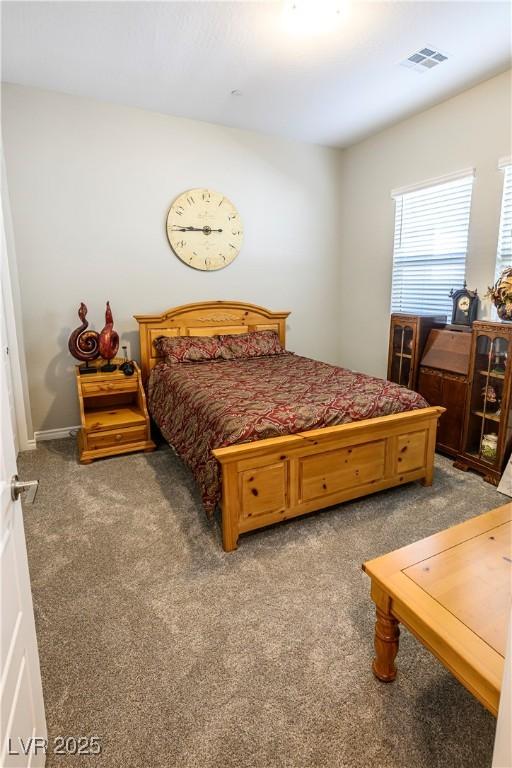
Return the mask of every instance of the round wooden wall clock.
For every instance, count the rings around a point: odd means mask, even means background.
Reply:
[[[171,205],[167,219],[167,233],[170,244],[176,255],[186,264],[196,269],[210,271],[221,269],[231,263],[239,253],[243,237],[243,228],[238,211],[230,200],[220,193],[204,188],[198,188],[182,193]]]

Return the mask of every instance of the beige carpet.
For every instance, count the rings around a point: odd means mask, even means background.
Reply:
[[[87,467],[76,464],[74,441],[62,440],[44,444],[19,459],[20,476],[41,479],[37,505],[24,509],[49,735],[100,736],[103,748],[101,757],[48,757],[47,766],[107,766],[127,768],[475,768],[490,767],[495,721],[481,706],[406,630],[402,634],[397,682],[384,686],[371,676],[373,617],[368,578],[361,571],[361,562],[494,507],[507,500],[477,476],[456,471],[446,459],[439,459],[436,479],[432,489],[412,484],[241,538],[238,551],[227,556],[221,549],[218,528],[211,528],[203,515],[191,477],[169,449],[97,462]]]

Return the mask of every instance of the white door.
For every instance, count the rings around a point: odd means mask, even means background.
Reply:
[[[0,767],[5,768],[38,768],[45,765],[45,743],[47,736],[37,644],[25,541],[21,501],[11,499],[11,479],[17,474],[11,403],[9,398],[8,351],[5,316],[5,291],[10,289],[5,250],[0,247],[0,275],[1,279],[0,306],[0,560]]]

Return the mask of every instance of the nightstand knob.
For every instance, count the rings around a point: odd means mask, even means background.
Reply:
[[[121,434],[117,434],[115,439],[117,440],[115,441],[120,441],[122,439],[122,435]]]

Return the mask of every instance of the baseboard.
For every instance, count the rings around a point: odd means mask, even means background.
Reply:
[[[35,443],[42,441],[45,441],[69,437],[74,435],[80,428],[79,426],[72,426],[68,427],[65,427],[53,429],[37,431],[34,432]]]

